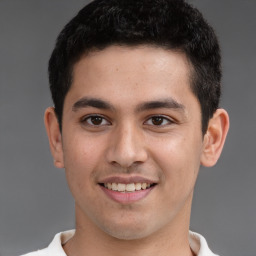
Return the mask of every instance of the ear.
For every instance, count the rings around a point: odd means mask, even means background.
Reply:
[[[214,166],[219,158],[223,148],[228,131],[229,127],[229,117],[227,113],[224,109],[217,109],[213,116],[209,121],[208,127],[206,132],[204,136],[203,151],[201,157],[201,164],[207,167],[209,167]]]
[[[46,129],[49,141],[50,148],[54,161],[54,165],[58,168],[64,168],[64,162],[62,144],[62,139],[60,130],[58,120],[56,116],[55,111],[53,107],[50,107],[46,109],[44,119]]]

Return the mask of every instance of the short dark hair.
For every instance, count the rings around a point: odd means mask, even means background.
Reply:
[[[63,106],[66,94],[69,90],[72,83],[72,74],[74,64],[85,54],[91,51],[102,50],[111,45],[130,46],[149,45],[159,47],[170,50],[177,50],[185,53],[192,67],[191,78],[191,89],[200,102],[202,115],[202,130],[203,134],[206,132],[209,119],[211,118],[218,107],[221,90],[220,82],[221,78],[221,63],[220,50],[217,38],[212,28],[205,20],[202,15],[198,10],[182,0],[94,0],[86,6],[66,25],[57,38],[56,44],[49,61],[49,77],[50,87],[57,117],[61,130]]]

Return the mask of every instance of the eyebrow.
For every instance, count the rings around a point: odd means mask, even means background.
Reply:
[[[185,110],[185,106],[175,100],[176,99],[170,98],[164,98],[166,99],[161,99],[147,102],[140,104],[136,109],[137,113],[138,112],[155,109],[162,108],[172,109],[176,109],[184,111]]]
[[[172,109],[176,109],[184,111],[185,110],[185,106],[175,100],[176,99],[170,98],[165,98],[163,99],[149,101],[142,103],[137,106],[135,111],[138,112],[142,112],[148,110],[163,108]],[[101,99],[95,98],[83,97],[73,104],[72,109],[75,112],[83,108],[92,107],[105,110],[110,110],[115,111],[115,107],[106,101]]]
[[[92,107],[100,109],[109,110],[114,110],[114,107],[109,103],[100,99],[96,98],[91,98],[86,97],[82,98],[75,103],[74,104],[72,108],[73,111],[75,112],[82,108],[91,107]]]

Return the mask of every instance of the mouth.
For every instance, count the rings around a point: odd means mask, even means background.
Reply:
[[[127,184],[123,183],[118,183],[112,182],[114,183],[107,182],[109,183],[99,183],[99,185],[109,190],[124,193],[133,193],[138,191],[138,192],[140,191],[149,189],[155,186],[157,184],[155,183],[145,183],[147,182],[139,183],[141,182],[135,183],[131,183]]]
[[[151,180],[149,180],[145,178],[136,176],[132,177],[133,176],[127,177],[122,177],[118,176],[120,177],[110,177],[103,180],[99,183],[98,184],[100,187],[102,191],[109,199],[113,200],[118,203],[123,205],[137,202],[145,198],[150,194],[151,194],[155,187],[156,187],[157,183]]]

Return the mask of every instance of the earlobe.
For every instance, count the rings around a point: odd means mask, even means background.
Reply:
[[[201,157],[201,164],[207,167],[209,167],[214,166],[219,158],[223,148],[225,142],[229,127],[229,118],[227,112],[223,109],[217,109],[213,116],[209,121],[208,127],[205,136],[204,134],[204,138],[203,151]]]
[[[46,109],[44,119],[46,129],[48,137],[50,148],[54,161],[54,165],[58,168],[64,168],[63,154],[62,143],[62,139],[58,121],[53,107],[50,107]]]

